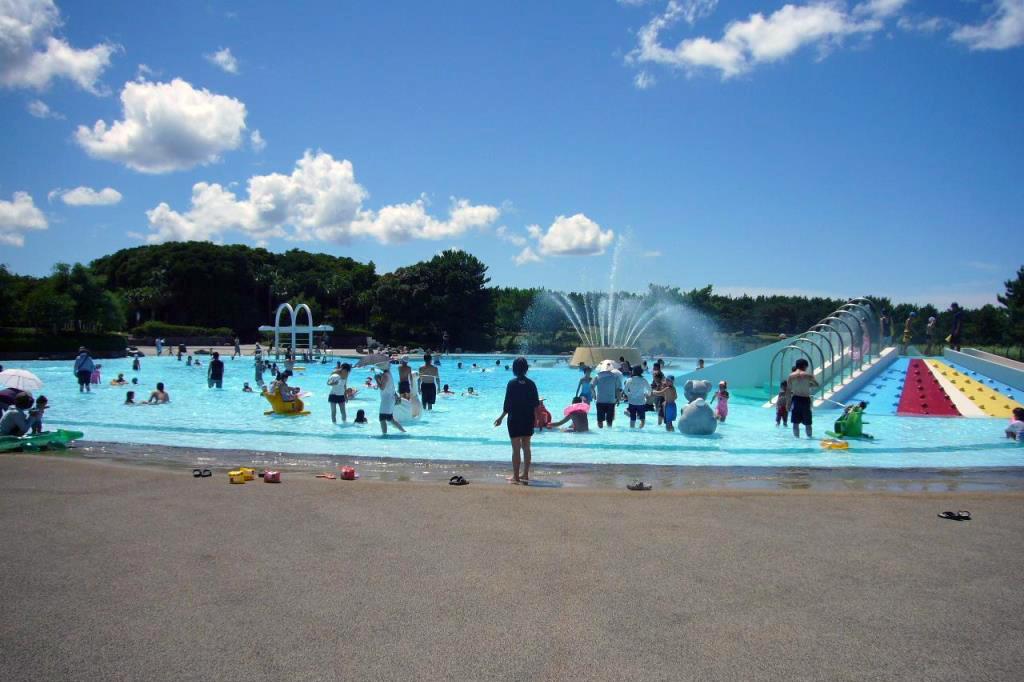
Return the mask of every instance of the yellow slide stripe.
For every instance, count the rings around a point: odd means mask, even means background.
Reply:
[[[931,359],[924,360],[936,376],[945,378],[959,391],[975,404],[989,417],[1008,418],[1012,415],[1012,409],[1019,407],[1024,407],[1021,403],[1011,399],[940,361]]]

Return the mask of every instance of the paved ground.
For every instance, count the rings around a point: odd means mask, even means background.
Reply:
[[[229,487],[223,474],[195,481],[187,471],[41,456],[2,456],[0,468],[0,679],[26,679],[373,679],[670,680],[685,679],[1020,679],[1024,663],[1024,504],[1020,492],[936,494],[707,491],[651,493],[364,481],[334,482],[294,476],[279,486],[256,483]],[[943,509],[971,509],[976,519],[960,523],[936,518]]]

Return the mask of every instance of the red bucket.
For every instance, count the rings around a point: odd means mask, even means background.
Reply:
[[[354,480],[358,477],[354,468],[350,466],[345,466],[340,468],[340,478],[343,480]]]
[[[264,471],[263,478],[265,483],[281,483],[281,475],[279,471]]]

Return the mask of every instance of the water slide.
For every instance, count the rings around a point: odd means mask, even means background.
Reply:
[[[942,361],[930,359],[924,361],[929,369],[938,377],[942,377],[948,380],[953,387],[967,398],[988,417],[1009,418],[1012,414],[1012,409],[1024,406],[1020,403],[986,384],[959,371]]]
[[[909,364],[909,358],[898,358],[886,369],[871,379],[870,383],[862,388],[847,401],[853,403],[865,402],[869,403],[869,412],[873,414],[896,415],[899,405]]]
[[[923,360],[915,358],[910,360],[903,389],[897,409],[897,414],[901,416],[961,416],[960,412],[932,373],[928,365]]]

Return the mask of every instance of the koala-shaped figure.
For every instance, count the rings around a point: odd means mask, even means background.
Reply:
[[[715,432],[718,424],[713,410],[707,402],[707,397],[712,387],[711,382],[702,380],[689,380],[684,384],[683,391],[687,404],[683,407],[678,420],[678,429],[681,433],[693,435],[707,435]]]

